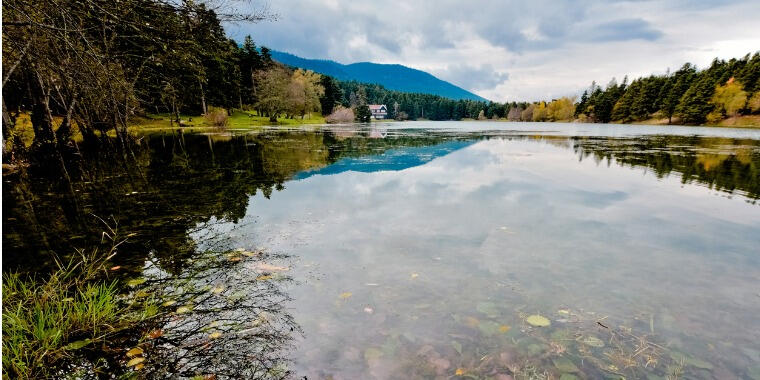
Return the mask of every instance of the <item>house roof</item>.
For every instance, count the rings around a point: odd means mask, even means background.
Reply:
[[[381,108],[385,108],[387,111],[387,107],[383,104],[381,105],[375,104],[370,104],[368,106],[370,110],[380,110]]]

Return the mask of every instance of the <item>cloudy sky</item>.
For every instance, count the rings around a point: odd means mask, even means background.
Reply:
[[[416,1],[366,0],[279,0],[267,3],[270,11],[278,14],[278,21],[253,24],[228,25],[228,33],[237,40],[250,33],[258,44],[308,58],[330,59],[343,63],[367,61],[379,63],[397,63],[426,71],[494,101],[547,99],[580,93],[594,80],[605,85],[611,78],[635,77],[677,68],[687,61],[704,68],[714,57],[729,58],[760,50],[760,0],[681,0],[659,1],[637,0],[624,1],[580,0],[487,1],[422,0]]]

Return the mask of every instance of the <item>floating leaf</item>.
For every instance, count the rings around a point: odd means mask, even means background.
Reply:
[[[510,331],[511,327],[507,325],[501,325],[499,328],[499,332],[502,333],[506,333]]]
[[[420,275],[417,273],[412,273],[410,277],[412,279],[414,279],[418,277]]]
[[[383,354],[382,350],[374,347],[370,347],[365,350],[364,355],[365,360],[369,361],[371,360],[380,358]]]
[[[550,320],[545,317],[535,314],[537,315],[531,315],[526,318],[526,322],[532,326],[539,327],[545,327],[550,325]]]
[[[339,295],[340,300],[341,299],[347,299],[351,297],[352,295],[352,293],[350,292],[344,292]]]
[[[217,339],[221,337],[222,335],[222,333],[217,331],[210,334],[209,333],[209,338],[212,339]]]
[[[153,339],[159,338],[159,337],[163,336],[163,332],[161,329],[157,329],[152,331],[148,334],[148,338]]]
[[[171,306],[177,303],[176,302],[175,300],[169,300],[162,303],[162,306],[169,307],[167,306]]]
[[[462,353],[462,344],[457,341],[452,341],[451,344],[456,351],[461,355]]]
[[[244,291],[240,290],[228,296],[227,299],[231,302],[236,302],[243,299],[247,296],[247,293]]]
[[[144,364],[142,363],[138,364],[134,367],[134,370],[140,370],[144,368]]]
[[[140,364],[144,361],[145,361],[145,358],[141,357],[137,357],[132,359],[127,363],[127,366],[132,367],[136,366]]]
[[[289,269],[288,267],[278,266],[270,264],[264,263],[257,263],[255,266],[256,270],[263,272],[273,272],[284,271],[288,271]]]
[[[577,366],[569,359],[564,357],[560,357],[552,360],[555,367],[561,372],[578,372],[579,370]]]
[[[135,278],[137,279],[132,279],[128,281],[127,280],[127,285],[131,287],[134,287],[142,284],[146,282],[146,279],[144,278]]]
[[[478,327],[481,333],[485,336],[492,336],[496,334],[499,330],[499,326],[497,323],[490,321],[484,321],[478,325]]]
[[[558,312],[560,314],[569,315],[570,313],[570,311],[566,309],[559,309]]]
[[[70,343],[63,348],[66,350],[75,350],[80,349],[90,344],[93,341],[90,339],[86,339],[84,340],[80,340]]]
[[[486,315],[491,316],[495,316],[499,314],[499,309],[497,305],[495,303],[491,302],[481,302],[476,305],[476,307],[477,311]]]
[[[177,307],[176,313],[181,314],[186,313],[192,310],[190,306],[182,306],[178,308]]]
[[[457,368],[454,375],[461,376],[465,374],[465,369],[463,368]]]
[[[605,343],[600,339],[594,336],[587,336],[582,339],[581,338],[581,342],[587,345],[600,348],[605,346]]]
[[[132,357],[143,354],[143,349],[139,347],[135,347],[131,349],[126,353],[126,356],[131,358]]]
[[[212,293],[217,294],[222,293],[225,289],[226,288],[222,285],[217,285],[212,289]]]

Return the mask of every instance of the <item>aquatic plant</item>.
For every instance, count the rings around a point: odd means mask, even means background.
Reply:
[[[115,243],[104,256],[96,250],[89,254],[80,251],[78,256],[66,262],[56,261],[58,268],[45,278],[15,273],[3,275],[2,291],[3,297],[2,325],[3,329],[2,344],[2,369],[6,376],[26,379],[56,377],[65,372],[78,371],[70,365],[87,354],[102,351],[113,337],[123,330],[149,318],[155,314],[156,309],[149,301],[128,305],[120,299],[115,281],[105,280],[103,274],[107,272],[105,264],[114,256],[119,243]]]

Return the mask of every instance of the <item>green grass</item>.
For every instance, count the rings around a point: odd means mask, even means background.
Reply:
[[[48,277],[42,278],[14,273],[4,275],[2,286],[2,360],[3,378],[17,378],[28,379],[58,377],[75,369],[64,367],[88,351],[98,353],[115,334],[155,315],[157,307],[146,301],[136,308],[121,301],[115,282],[100,279],[99,272],[106,270],[104,265],[110,256],[95,260],[82,256],[58,268]]]
[[[277,123],[270,122],[268,117],[259,116],[253,111],[235,110],[227,121],[227,126],[222,128],[231,129],[255,129],[272,125],[291,126],[309,124],[322,124],[326,123],[325,119],[321,114],[315,113],[302,119],[300,117],[292,119],[288,118],[278,118]],[[166,129],[178,127],[177,123],[172,123],[170,114],[152,114],[142,118],[135,119],[129,130],[137,132]],[[209,123],[205,120],[203,116],[180,115],[180,119],[184,128],[189,131],[218,130],[221,128]]]

